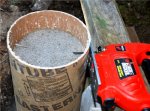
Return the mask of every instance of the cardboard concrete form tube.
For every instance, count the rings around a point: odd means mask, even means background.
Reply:
[[[80,104],[80,100],[83,87],[83,83],[85,76],[85,72],[87,61],[87,57],[89,52],[89,48],[91,39],[90,40],[90,35],[86,27],[80,20],[73,16],[69,14],[63,12],[50,10],[46,10],[44,11],[40,11],[31,13],[21,17],[13,24],[8,32],[7,39],[7,45],[9,53],[10,63],[12,74],[14,89],[15,97],[16,101],[17,111],[32,111],[30,110],[39,111],[79,111]],[[33,32],[40,29],[46,29],[48,28],[61,30],[70,33],[79,39],[85,48],[84,53],[74,61],[62,66],[52,67],[44,67],[36,66],[29,64],[18,57],[13,51],[13,49],[18,42],[29,33]]]

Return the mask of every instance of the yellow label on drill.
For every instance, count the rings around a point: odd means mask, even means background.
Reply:
[[[135,73],[136,75],[135,70],[132,60],[128,58],[122,58],[120,59],[116,59],[115,62],[118,73],[120,79],[126,78],[126,77],[135,75]]]

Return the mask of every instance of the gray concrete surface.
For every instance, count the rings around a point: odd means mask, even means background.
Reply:
[[[23,60],[33,65],[45,67],[51,67],[63,65],[68,63],[78,58],[81,54],[75,54],[72,52],[83,52],[84,50],[84,48],[80,41],[76,38],[74,37],[70,34],[62,31],[56,30],[45,29],[43,30],[39,30],[29,34],[18,44],[17,44],[15,49],[14,50],[14,51],[16,54],[18,56]]]

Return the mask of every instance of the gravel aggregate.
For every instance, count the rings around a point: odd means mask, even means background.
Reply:
[[[28,63],[36,66],[47,67],[54,67],[67,64],[68,63],[76,59],[83,53],[80,52],[84,52],[84,48],[85,49],[81,43],[77,38],[70,34],[66,32],[54,29],[41,29],[43,30],[38,30],[34,32],[30,33],[19,42],[13,50],[17,56],[19,56],[22,60],[27,62]],[[75,53],[75,52],[79,52],[80,53]]]

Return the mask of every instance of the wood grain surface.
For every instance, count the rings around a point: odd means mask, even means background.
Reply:
[[[94,49],[100,45],[104,46],[110,44],[117,43],[121,43],[130,42],[130,40],[128,36],[128,34],[125,27],[119,12],[115,1],[113,0],[80,0],[86,23],[90,31],[92,38],[92,43],[94,47]]]

